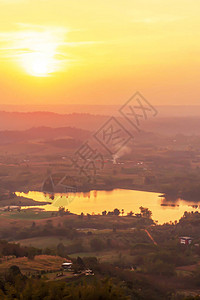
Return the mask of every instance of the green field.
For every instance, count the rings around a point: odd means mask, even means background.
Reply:
[[[26,209],[28,210],[21,210],[19,213],[18,211],[14,212],[0,212],[0,216],[12,219],[19,219],[36,220],[50,218],[52,214],[52,212],[44,211],[37,211]]]
[[[127,251],[120,251],[112,250],[112,251],[94,252],[83,252],[75,253],[70,255],[71,258],[77,258],[78,256],[82,258],[87,257],[96,257],[100,263],[105,262],[114,263],[122,259],[124,263],[129,262],[129,263],[133,261],[133,256],[130,256],[128,252],[127,254]]]
[[[55,249],[59,243],[63,243],[64,246],[70,245],[72,243],[71,240],[68,239],[64,237],[50,237],[46,236],[48,237],[40,237],[30,238],[22,240],[15,241],[16,243],[20,243],[20,245],[25,246],[30,246],[38,248],[48,248]]]

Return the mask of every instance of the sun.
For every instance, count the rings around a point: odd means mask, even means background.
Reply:
[[[56,51],[55,53],[54,51],[47,49],[45,50],[43,46],[43,49],[38,50],[31,53],[26,53],[21,56],[21,63],[23,67],[28,74],[32,76],[39,77],[45,77],[49,76],[53,73],[58,70],[58,62],[55,58]]]
[[[44,53],[36,52],[26,55],[25,54],[22,58],[22,63],[24,68],[28,74],[33,76],[40,77],[46,77],[52,75],[50,74],[56,71],[56,60],[55,60],[53,55],[49,55],[49,53]]]
[[[59,59],[59,55],[58,48],[61,43],[59,39],[59,35],[54,32],[48,31],[39,32],[35,31],[25,32],[21,32],[20,37],[20,43],[17,48],[23,49],[19,56],[19,62],[28,75],[39,77],[46,77],[50,76],[55,72],[61,69],[61,63],[64,62]]]
[[[46,77],[51,71],[50,64],[51,66],[51,60],[47,57],[44,56],[46,55],[37,54],[35,58],[33,60],[28,68],[29,73],[30,73],[35,76],[42,77]]]

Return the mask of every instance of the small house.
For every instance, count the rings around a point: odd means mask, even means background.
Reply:
[[[65,262],[62,264],[62,268],[65,270],[71,270],[72,264],[72,262]]]
[[[190,237],[179,237],[179,240],[180,244],[190,245],[192,241],[192,238]]]
[[[85,271],[85,275],[88,276],[94,276],[94,274],[92,270],[88,269],[86,270]]]

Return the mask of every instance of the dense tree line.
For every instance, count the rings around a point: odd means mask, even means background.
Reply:
[[[166,286],[166,288],[160,288],[155,282],[153,284],[145,278],[135,274],[115,268],[109,264],[101,264],[99,267],[100,274],[104,274],[105,276],[82,279],[66,282],[61,280],[55,281],[46,281],[36,276],[32,276],[32,278],[28,278],[20,272],[20,269],[16,266],[11,266],[4,276],[1,277],[0,282],[0,299],[8,300],[12,299],[21,300],[71,300],[146,300],[161,300],[159,299],[168,300],[199,300],[200,296],[191,296],[187,297],[180,293],[175,293]],[[80,265],[86,263],[80,259],[80,260],[78,263]]]
[[[0,240],[0,258],[6,256],[27,257],[31,258],[35,255],[43,254],[42,253],[42,251],[43,250],[32,247],[19,246],[21,245],[14,243],[8,243],[8,242],[4,240]]]

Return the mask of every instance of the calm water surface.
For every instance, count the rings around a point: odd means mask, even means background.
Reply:
[[[122,189],[116,189],[111,191],[98,191],[94,190],[87,193],[65,194],[56,193],[53,200],[51,199],[51,195],[40,192],[32,191],[25,193],[16,192],[16,195],[32,199],[39,202],[50,202],[51,204],[35,206],[42,208],[47,211],[56,211],[61,205],[73,213],[79,214],[82,212],[86,214],[89,213],[101,214],[103,210],[112,211],[117,207],[119,210],[124,209],[124,215],[131,211],[138,213],[140,212],[139,207],[141,206],[149,208],[153,214],[152,216],[154,220],[157,220],[159,224],[164,224],[162,223],[178,220],[182,217],[185,211],[200,211],[199,203],[195,203],[178,199],[175,203],[173,202],[169,203],[157,193]],[[194,209],[193,205],[197,205]]]

